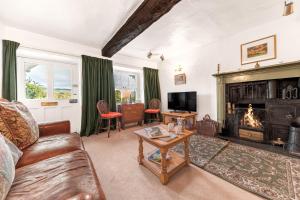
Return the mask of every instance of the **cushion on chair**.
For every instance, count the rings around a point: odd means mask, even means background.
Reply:
[[[160,109],[147,109],[146,108],[145,113],[155,114],[160,112]]]
[[[110,113],[101,114],[101,117],[104,118],[108,119],[117,118],[122,116],[122,114],[118,112],[108,112]]]
[[[23,155],[17,164],[17,168],[37,162],[46,159],[59,155],[73,151],[78,150],[84,149],[80,136],[76,133],[71,133],[73,134],[68,133],[70,134],[64,134],[48,136],[42,137],[38,139],[36,143],[27,148],[23,150]]]

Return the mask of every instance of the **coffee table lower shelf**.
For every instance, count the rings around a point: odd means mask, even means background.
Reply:
[[[188,163],[183,157],[178,154],[174,152],[169,152],[170,157],[171,155],[171,160],[167,160],[166,165],[167,166],[166,173],[163,173],[162,166],[153,162],[148,160],[148,158],[143,158],[141,161],[143,162],[139,163],[148,169],[154,174],[160,178],[161,183],[166,184],[171,176],[173,175],[179,170],[188,165]]]

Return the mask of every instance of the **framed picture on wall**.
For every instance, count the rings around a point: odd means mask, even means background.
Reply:
[[[241,45],[241,64],[243,65],[256,62],[274,59],[276,59],[277,54],[276,39],[276,35],[273,35],[268,37],[262,38],[258,40],[252,41]]]
[[[183,72],[183,74],[179,74],[175,75],[175,85],[187,84],[186,83],[186,76]]]

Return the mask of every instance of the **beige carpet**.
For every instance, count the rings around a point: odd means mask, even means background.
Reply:
[[[113,132],[110,138],[107,138],[107,134],[105,133],[88,137],[83,137],[84,145],[92,160],[105,193],[108,200],[180,200],[184,199],[193,200],[224,200],[228,199],[251,200],[261,199],[261,198],[229,183],[197,167],[192,165],[183,169],[170,179],[170,182],[165,186],[160,184],[159,179],[144,167],[138,165],[137,159],[138,149],[138,142],[137,138],[132,132],[141,127],[136,127],[117,132]],[[145,143],[145,152],[151,151],[153,147]]]

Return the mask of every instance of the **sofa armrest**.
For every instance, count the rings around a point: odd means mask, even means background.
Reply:
[[[39,131],[40,137],[54,135],[66,133],[70,133],[70,121],[58,121],[60,122],[55,122],[45,123],[39,124]]]

